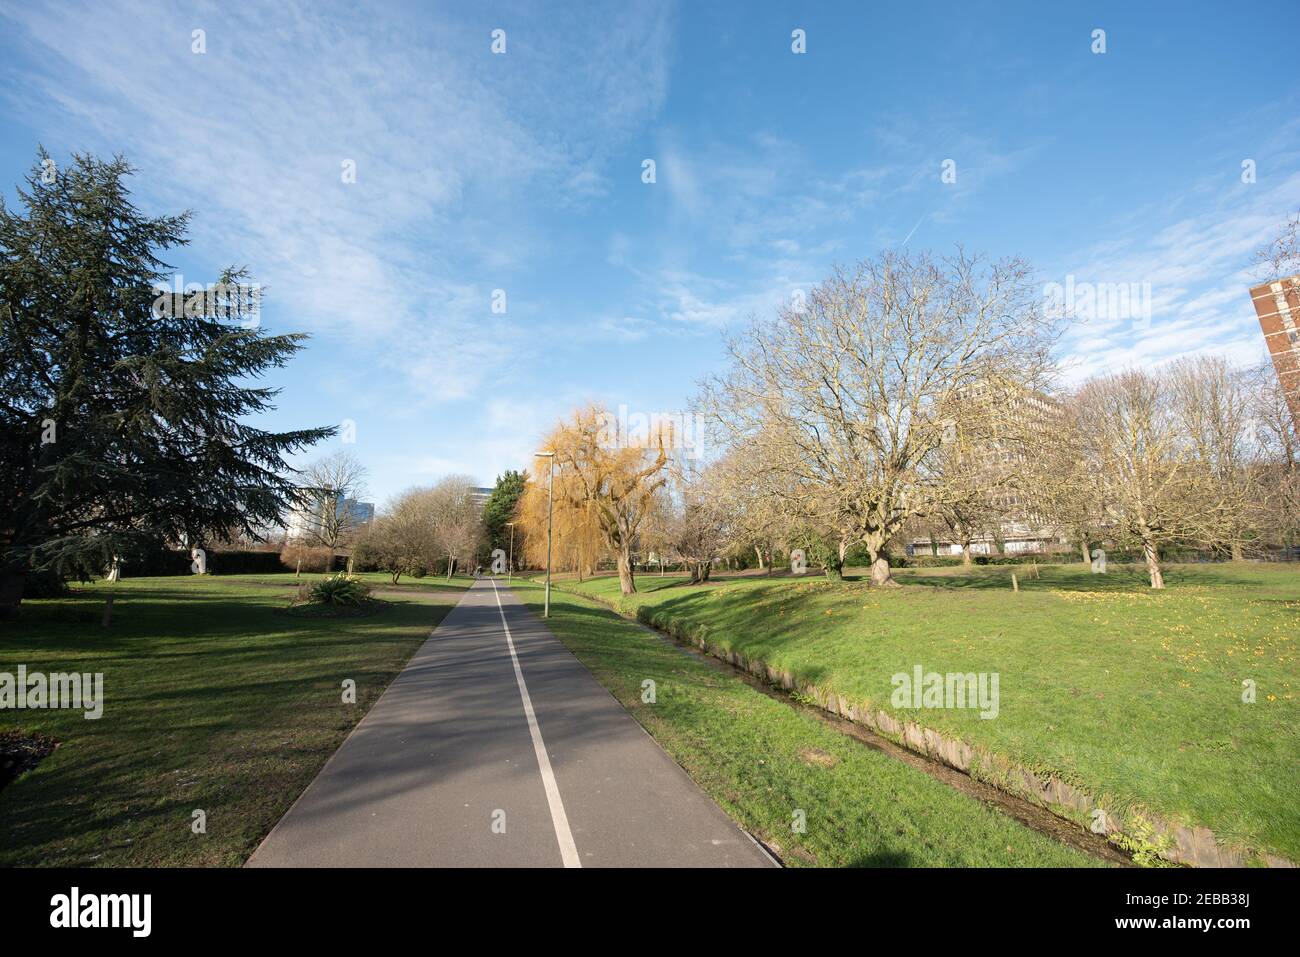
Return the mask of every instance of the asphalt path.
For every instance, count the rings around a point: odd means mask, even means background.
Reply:
[[[736,867],[775,866],[768,854],[730,820],[504,584],[482,578],[463,596],[251,857],[247,866],[402,867]]]

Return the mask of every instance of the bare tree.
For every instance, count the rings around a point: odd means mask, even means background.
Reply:
[[[1035,512],[1047,529],[1067,539],[1079,548],[1083,564],[1090,564],[1092,544],[1101,540],[1105,523],[1102,507],[1097,496],[1080,492],[1086,485],[1088,470],[1072,404],[1052,434],[1043,436],[1033,453],[1025,462],[1028,496]]]
[[[340,450],[314,462],[302,471],[303,487],[300,492],[298,533],[309,543],[326,549],[328,554],[326,572],[332,571],[334,556],[351,542],[370,518],[355,506],[365,493],[366,468],[349,452]]]
[[[963,565],[972,565],[972,545],[978,539],[989,535],[989,531],[1001,517],[987,495],[976,492],[954,499],[945,505],[939,513],[953,543],[960,547]]]
[[[1079,389],[1072,410],[1082,453],[1083,470],[1075,492],[1092,497],[1111,534],[1141,546],[1152,588],[1164,588],[1161,549],[1180,542],[1212,540],[1220,531],[1229,508],[1222,491],[1202,466],[1181,424],[1170,374],[1133,370],[1090,380]]]
[[[433,534],[448,563],[447,576],[451,578],[459,561],[473,559],[484,541],[485,532],[482,509],[473,497],[474,485],[470,476],[452,475],[442,479],[424,494]]]
[[[717,469],[699,469],[684,465],[673,469],[672,506],[667,525],[666,541],[688,567],[691,584],[708,581],[714,563],[723,551],[729,539],[728,514],[724,498],[716,494],[714,483]]]
[[[953,491],[943,481],[940,451],[955,427],[987,435],[998,422],[1007,434],[1016,426],[1006,397],[1043,386],[1050,368],[1049,348],[1057,322],[1046,316],[1027,265],[1017,259],[991,264],[960,252],[940,261],[908,252],[887,252],[848,271],[839,271],[812,291],[805,306],[787,305],[772,321],[756,321],[741,335],[728,340],[731,370],[706,382],[702,403],[733,449],[744,449],[761,487],[775,498],[793,525],[807,525],[846,546],[862,542],[870,557],[873,583],[893,586],[887,547],[910,518],[940,511]]]
[[[756,468],[749,450],[733,449],[714,462],[709,468],[710,496],[726,519],[727,548],[734,551],[755,551],[760,569],[771,575],[778,545],[785,544],[789,531],[785,516],[777,499],[764,488],[770,474],[764,470]]]
[[[947,528],[946,523],[934,516],[917,516],[908,520],[902,529],[900,535],[905,542],[919,543],[923,541],[926,552],[930,557],[939,557],[938,544]]]
[[[1265,361],[1249,372],[1249,390],[1253,397],[1251,412],[1254,424],[1256,440],[1267,458],[1289,468],[1300,467],[1300,439],[1282,387],[1271,362]]]
[[[1176,361],[1167,369],[1175,417],[1192,458],[1204,472],[1203,481],[1214,487],[1217,506],[1213,522],[1200,522],[1203,544],[1225,549],[1233,560],[1243,560],[1245,541],[1255,535],[1258,519],[1259,450],[1252,434],[1252,406],[1248,372],[1233,367],[1221,357],[1201,356]]]
[[[375,520],[365,536],[358,542],[356,551],[359,558],[390,574],[392,581],[395,585],[403,574],[411,574],[420,569],[433,569],[443,552],[437,536],[431,490],[426,488],[415,488],[402,493]]]
[[[1255,261],[1260,278],[1267,281],[1300,273],[1300,210],[1283,224],[1277,236],[1265,246],[1256,252]]]
[[[964,423],[954,422],[947,439],[935,454],[936,475],[943,487],[943,493],[935,504],[933,516],[946,528],[952,541],[960,547],[964,566],[972,564],[972,544],[979,539],[999,539],[999,528],[1007,516],[1007,501],[1021,482],[1023,452],[1020,436],[1027,412],[1013,418],[1017,423],[1017,442],[1011,443],[988,428],[984,416],[976,415],[972,427]],[[1002,404],[1015,402],[1011,395],[1000,397]],[[986,397],[978,396],[973,401],[986,401]]]
[[[1250,371],[1251,411],[1255,441],[1260,451],[1259,479],[1255,487],[1262,516],[1260,523],[1274,544],[1286,548],[1293,547],[1300,536],[1300,437],[1280,382],[1271,363],[1266,361]]]

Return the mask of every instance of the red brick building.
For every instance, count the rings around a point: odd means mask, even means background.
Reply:
[[[1296,426],[1300,430],[1300,276],[1295,276],[1250,288],[1251,295],[1272,360]]]

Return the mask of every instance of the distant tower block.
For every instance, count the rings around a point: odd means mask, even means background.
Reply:
[[[1300,276],[1295,276],[1253,287],[1250,292],[1271,357],[1296,427],[1300,430]]]

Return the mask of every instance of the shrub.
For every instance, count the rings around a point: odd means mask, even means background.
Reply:
[[[43,572],[29,572],[25,583],[24,598],[39,599],[58,598],[68,593],[67,585],[62,577],[51,571]]]
[[[253,549],[223,549],[217,545],[205,546],[208,572],[212,574],[269,574],[281,571],[281,560],[277,551]],[[121,562],[121,574],[123,578],[182,576],[192,575],[192,558],[189,549],[161,548],[136,555],[123,555]]]
[[[357,607],[363,604],[370,594],[370,587],[357,578],[342,573],[322,580],[311,587],[308,600],[312,603]]]
[[[898,568],[913,567],[954,567],[962,564],[961,556],[952,556],[942,555],[938,556],[923,554],[921,555],[891,557],[891,564]]]
[[[126,556],[121,567],[122,578],[192,575],[191,566],[192,559],[189,550],[163,548],[143,556]]]
[[[285,567],[291,570],[297,570],[299,561],[301,561],[301,570],[305,572],[328,572],[333,570],[326,567],[328,556],[328,549],[312,546],[298,542],[291,542],[284,547],[279,556],[280,563]]]
[[[224,550],[209,549],[207,553],[207,564],[209,572],[216,574],[268,574],[280,572],[282,568],[279,553],[273,550],[240,549]],[[190,570],[187,564],[186,571]]]
[[[1071,554],[1038,552],[996,555],[974,555],[974,564],[979,565],[1027,565],[1034,564],[1039,565],[1068,564],[1078,562],[1077,557]]]

